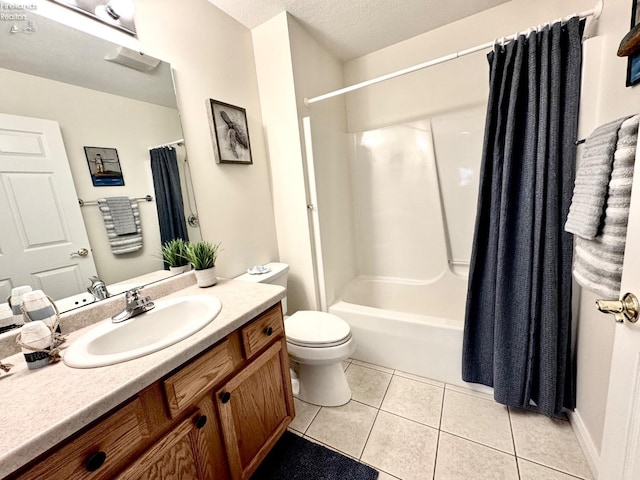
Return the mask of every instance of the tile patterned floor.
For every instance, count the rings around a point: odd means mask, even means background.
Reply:
[[[348,380],[352,389],[352,400],[344,406],[332,408],[315,406],[295,399],[296,417],[290,426],[291,431],[376,468],[380,472],[379,480],[577,480],[593,480],[590,470],[568,421],[550,419],[539,414],[500,406],[488,395],[409,374],[355,360],[343,362]]]

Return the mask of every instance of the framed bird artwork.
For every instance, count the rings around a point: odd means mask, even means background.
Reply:
[[[242,164],[252,164],[249,136],[246,113],[246,109],[208,98],[210,126],[216,149],[216,163]]]

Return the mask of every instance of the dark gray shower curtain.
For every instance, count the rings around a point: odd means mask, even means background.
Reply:
[[[551,416],[560,414],[563,407],[573,409],[575,405],[574,378],[571,351],[571,287],[572,237],[562,229],[568,212],[573,186],[582,52],[581,39],[584,22],[575,17],[563,25],[559,23],[495,49],[488,56],[490,64],[490,87],[481,170],[478,206],[469,278],[463,348],[463,380],[494,387],[494,397],[501,404],[524,408],[535,402],[541,412]]]
[[[151,166],[160,228],[161,244],[173,239],[181,238],[188,241],[188,236],[184,213],[183,200],[176,154],[175,149],[168,147],[158,147],[150,150]]]

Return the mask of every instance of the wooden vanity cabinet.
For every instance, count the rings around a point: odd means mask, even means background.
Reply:
[[[189,362],[149,387],[69,440],[64,442],[11,478],[64,480],[75,479],[162,480],[177,479],[236,480],[249,478],[295,416],[281,308],[278,303]]]
[[[294,410],[285,338],[280,338],[236,376],[235,376],[216,393],[221,423],[221,428],[232,478],[237,479],[248,479],[287,428],[293,417]]]
[[[114,478],[117,480],[211,479],[220,480],[228,479],[227,463],[224,456],[215,409],[212,399],[208,397],[199,404],[197,409],[174,427],[128,466],[125,470]]]

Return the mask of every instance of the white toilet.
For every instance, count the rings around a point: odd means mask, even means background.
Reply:
[[[299,311],[289,317],[286,316],[287,302],[286,296],[282,301],[283,314],[285,314],[285,333],[289,355],[296,368],[297,380],[294,379],[294,395],[303,401],[322,406],[337,406],[346,404],[351,399],[351,392],[341,363],[353,353],[355,346],[349,326],[343,319],[329,313],[313,311]],[[255,270],[262,273],[252,274],[248,272],[236,278],[239,280],[280,285],[286,288],[289,265],[273,262]]]

